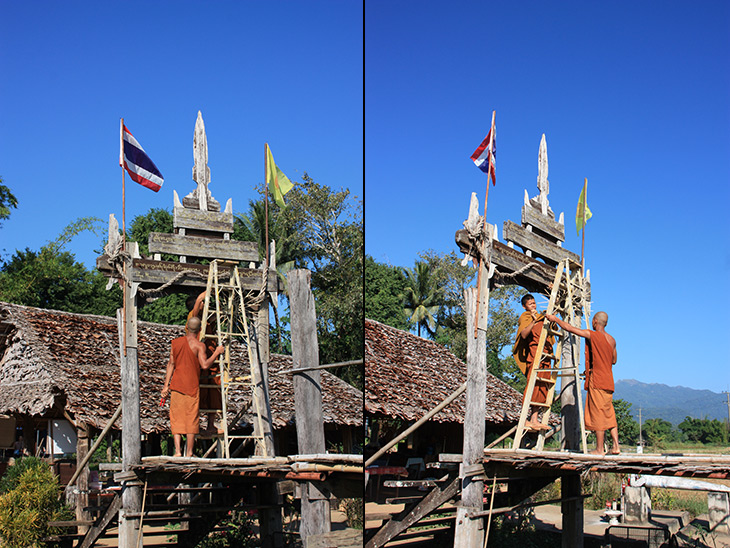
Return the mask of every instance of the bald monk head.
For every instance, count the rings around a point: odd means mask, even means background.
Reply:
[[[192,317],[187,321],[186,326],[188,332],[192,334],[196,334],[200,332],[201,326],[201,320],[197,317]]]
[[[608,322],[608,314],[602,311],[600,311],[595,314],[593,321],[594,325],[594,328],[598,326],[604,327],[604,329]]]

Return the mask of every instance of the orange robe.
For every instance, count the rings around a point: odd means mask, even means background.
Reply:
[[[170,414],[171,430],[173,434],[197,434],[199,430],[199,387],[200,367],[198,358],[190,348],[186,337],[180,337],[172,340],[172,353],[175,366],[170,384]]]
[[[210,410],[222,410],[221,388],[205,387],[201,387],[200,390],[199,404],[201,409]],[[200,372],[200,385],[210,385],[215,384],[220,386],[221,382],[219,373],[221,373],[217,364],[213,364],[207,371]],[[206,352],[207,358],[211,356],[217,347],[213,338],[205,338],[203,342],[206,346]],[[212,334],[215,328],[209,320],[206,330],[206,334]],[[187,316],[188,321],[193,315],[192,309]]]
[[[586,376],[585,387],[587,394],[585,413],[585,424],[587,429],[591,431],[605,431],[617,426],[614,408],[612,402],[612,397],[614,390],[614,384],[612,372],[613,356],[613,347],[604,333],[591,330],[591,338],[586,340],[585,350],[586,358]]]
[[[526,311],[519,317],[517,334],[513,350],[513,355],[517,364],[528,379],[531,373],[540,337],[543,327],[544,314],[540,314],[529,336],[524,340],[520,334],[532,321],[532,317],[530,312]],[[546,403],[548,390],[546,385],[538,381],[535,385],[531,401],[541,403]],[[548,353],[552,353],[554,337],[550,335],[545,339],[544,352]],[[541,378],[551,378],[551,373],[544,371],[540,371],[537,375]],[[542,367],[546,368],[551,366],[551,361],[548,359],[542,362]],[[523,395],[523,403],[527,393],[527,386]]]

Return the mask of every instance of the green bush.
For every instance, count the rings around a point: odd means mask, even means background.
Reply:
[[[31,468],[41,467],[45,465],[44,461],[36,457],[25,457],[16,460],[14,464],[8,467],[5,474],[0,479],[0,495],[7,493],[17,487],[20,478],[25,471]]]
[[[3,548],[45,547],[43,539],[59,531],[48,527],[48,521],[71,519],[72,512],[59,501],[59,481],[46,463],[23,462],[31,459],[21,459],[17,464],[10,467],[4,479],[8,479],[8,484],[13,484],[8,491],[0,496],[0,540]],[[25,469],[19,473],[11,470],[19,466]]]
[[[220,522],[221,531],[213,532],[197,544],[196,548],[252,548],[259,545],[253,530],[253,519],[244,511],[231,511],[226,519]]]

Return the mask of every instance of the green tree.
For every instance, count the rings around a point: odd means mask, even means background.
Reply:
[[[403,309],[406,315],[409,326],[416,328],[418,336],[421,337],[421,329],[425,328],[428,335],[432,337],[436,334],[436,316],[443,302],[442,292],[439,286],[439,278],[440,274],[432,269],[428,262],[418,260],[412,269],[403,267],[402,271],[405,277],[405,288],[403,294]]]
[[[651,445],[661,448],[667,442],[673,438],[673,426],[670,422],[660,418],[652,418],[643,423],[642,433]]]
[[[112,315],[121,302],[121,296],[118,289],[111,292],[105,292],[106,278],[96,270],[90,272],[80,263],[76,262],[73,254],[63,250],[73,237],[81,232],[89,230],[100,234],[100,220],[93,218],[82,218],[67,226],[57,238],[44,246],[38,251],[27,250],[17,252],[0,267],[0,300],[28,306],[78,313],[108,315]]]
[[[370,256],[366,255],[364,268],[365,284],[364,288],[365,316],[370,319],[375,320],[395,328],[403,330],[407,329],[407,320],[403,310],[401,297],[405,288],[405,278],[401,270],[397,267],[390,266],[376,261]]]
[[[17,200],[8,187],[2,184],[3,182],[2,176],[0,178],[0,221],[10,218],[9,217],[11,213],[10,208],[17,208]],[[1,221],[0,226],[2,225]]]
[[[140,306],[138,310],[139,320],[172,325],[180,325],[185,323],[188,312],[185,304],[187,297],[196,291],[192,289],[190,293],[173,294],[164,296],[148,302],[140,298],[137,302]],[[130,240],[138,243],[141,255],[145,256],[149,255],[148,241],[150,233],[154,232],[161,233],[173,233],[173,215],[169,210],[160,208],[151,208],[147,213],[135,216],[129,226],[127,236]],[[167,261],[177,261],[179,257],[168,254],[162,254],[161,259]]]
[[[620,441],[625,444],[633,445],[638,442],[639,427],[638,424],[631,415],[631,403],[621,399],[617,399],[613,401]]]
[[[335,191],[326,186],[316,183],[306,172],[299,183],[287,195],[288,204],[281,214],[286,216],[288,225],[297,227],[297,233],[301,238],[302,256],[295,259],[295,266],[312,270],[311,286],[315,301],[317,316],[317,328],[321,363],[332,363],[362,358],[364,309],[363,304],[363,234],[362,201],[350,198],[349,190]],[[361,390],[363,386],[363,366],[351,366],[332,371]]]
[[[166,233],[173,233],[173,215],[169,210],[160,208],[151,208],[147,213],[135,216],[129,226],[127,233],[127,238],[139,244],[140,255],[147,256],[150,254],[148,244],[149,234],[153,232]],[[177,256],[162,254],[162,260],[177,260]]]
[[[706,419],[698,419],[687,416],[678,426],[682,433],[683,438],[688,441],[706,444],[727,444],[728,436],[725,424],[716,419],[712,420]]]

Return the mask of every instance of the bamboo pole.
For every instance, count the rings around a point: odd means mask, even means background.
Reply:
[[[586,212],[587,200],[587,178],[584,178],[583,200],[582,211],[582,217],[583,221],[582,234],[581,261],[581,265],[582,275],[585,275],[585,261],[584,257],[585,237],[585,232],[587,221],[585,217]]]
[[[112,427],[121,414],[122,410],[121,403],[113,415],[109,420],[99,436],[88,452],[84,459],[77,468],[75,472],[69,481],[67,487],[72,486],[84,468],[88,463],[92,456]]]
[[[489,180],[491,173],[491,168],[493,156],[494,125],[495,125],[496,109],[493,112],[490,130],[490,142],[488,146],[488,159],[487,181],[484,206],[483,228],[482,231],[486,236],[487,224],[487,211],[489,187]],[[480,257],[477,284],[477,300],[474,327],[474,338],[476,338],[479,324],[479,304],[481,297],[480,293],[481,287],[481,281],[484,257],[484,251],[483,247],[480,251]]]
[[[467,389],[467,381],[456,390],[438,405],[422,417],[417,422],[390,441],[373,455],[365,462],[365,467],[369,466],[381,456],[400,441],[416,430],[436,414],[451,403],[462,393]]]

